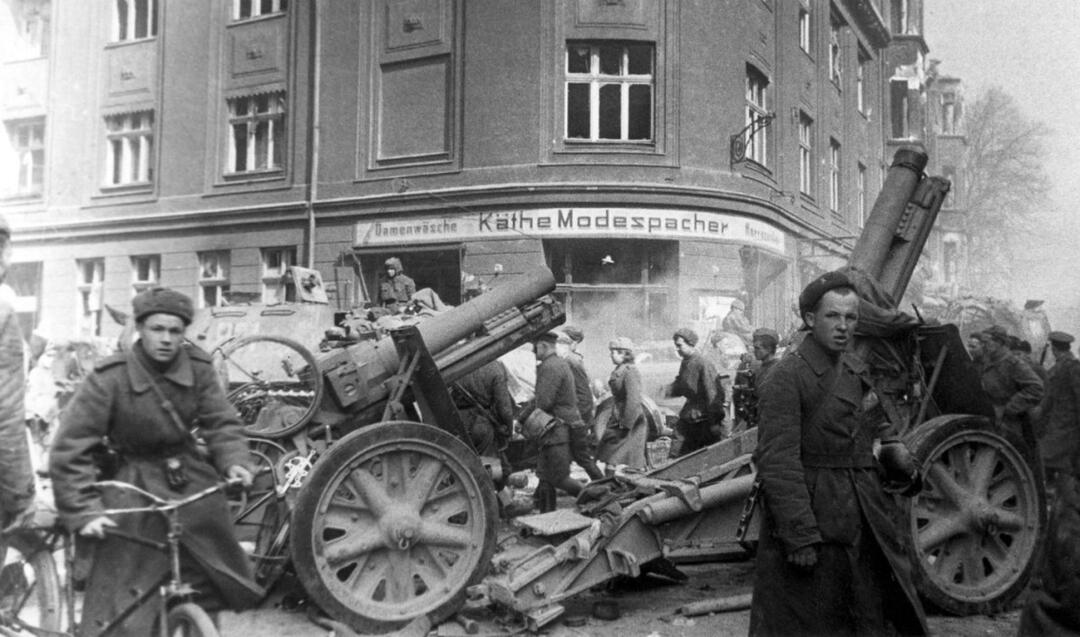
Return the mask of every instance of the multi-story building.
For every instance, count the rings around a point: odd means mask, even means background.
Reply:
[[[892,24],[907,24],[908,2],[878,0],[553,0],[508,3],[496,0],[322,1],[0,0],[6,30],[0,80],[5,192],[0,208],[15,227],[16,288],[28,323],[54,335],[117,333],[103,309],[125,309],[139,288],[162,283],[190,294],[204,307],[242,299],[281,300],[283,269],[294,263],[320,269],[333,301],[346,308],[372,298],[383,260],[397,255],[415,281],[458,303],[465,274],[496,283],[543,264],[552,268],[573,322],[641,339],[666,338],[676,325],[708,326],[739,295],[745,296],[753,323],[786,330],[794,319],[789,307],[806,279],[846,254],[877,194],[897,136],[888,113],[898,66],[885,56]]]
[[[963,83],[959,78],[936,74],[936,64],[932,64],[931,80],[927,94],[932,164],[928,167],[930,172],[948,178],[952,187],[942,207],[927,247],[927,254],[931,272],[927,292],[944,298],[953,298],[970,291],[968,275],[968,248],[964,194],[966,139],[963,115]]]

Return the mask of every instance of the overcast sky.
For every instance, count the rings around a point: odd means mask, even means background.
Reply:
[[[970,102],[989,86],[999,85],[1014,97],[1028,118],[1044,122],[1053,132],[1047,143],[1046,169],[1053,182],[1052,209],[1047,211],[1046,231],[1038,232],[1043,240],[1043,249],[1022,251],[1012,289],[1014,300],[1043,297],[1069,324],[1080,318],[1080,311],[1065,311],[1066,306],[1080,307],[1080,145],[1080,13],[1080,0],[925,0],[924,34],[930,50],[928,58],[941,60],[940,72],[964,80],[966,99]],[[1080,325],[1061,325],[1062,329],[1080,332]]]

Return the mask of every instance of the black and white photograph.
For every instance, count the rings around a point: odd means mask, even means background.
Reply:
[[[1080,2],[1067,0],[0,0],[0,637],[437,637],[523,635],[627,637],[942,635],[952,637],[1080,635],[1080,193]]]

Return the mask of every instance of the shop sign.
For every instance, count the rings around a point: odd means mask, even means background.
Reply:
[[[558,208],[476,213],[469,215],[412,218],[358,223],[355,229],[355,247],[384,246],[421,243],[444,243],[483,239],[529,238],[575,238],[598,237],[714,240],[751,245],[785,254],[785,236],[782,231],[764,222],[740,216],[699,211],[619,208]]]

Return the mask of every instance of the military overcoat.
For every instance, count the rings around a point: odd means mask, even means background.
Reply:
[[[11,306],[0,300],[0,510],[3,514],[0,524],[6,524],[11,515],[26,509],[33,501],[35,488],[26,433],[24,403],[24,356],[22,334],[15,311]]]
[[[74,531],[109,508],[146,505],[145,499],[128,491],[94,488],[97,474],[93,450],[106,435],[123,458],[115,479],[130,483],[166,499],[177,499],[217,483],[228,466],[249,464],[248,447],[235,409],[229,404],[207,354],[197,348],[182,348],[174,362],[162,371],[143,353],[140,341],[126,353],[107,358],[96,366],[61,415],[61,422],[50,455],[50,473],[61,522]],[[182,543],[187,573],[211,586],[211,596],[235,609],[251,607],[261,599],[263,591],[254,583],[248,558],[238,543],[225,496],[217,494],[181,509]],[[169,569],[166,553],[112,536],[93,542],[93,560],[86,588],[81,635],[97,635],[99,626],[112,619],[134,595],[158,584]],[[113,516],[121,531],[163,542],[167,530],[162,515],[145,513]],[[173,422],[150,383],[156,383],[188,429],[197,427],[209,453],[204,455]],[[152,602],[130,618],[119,635],[147,636],[157,608]],[[178,492],[169,487],[165,476],[164,457],[180,456],[190,483]]]
[[[597,458],[609,465],[623,464],[633,468],[642,469],[646,467],[645,450],[648,432],[648,425],[642,406],[642,383],[640,371],[631,363],[622,363],[615,367],[609,379],[609,385],[613,399],[613,412],[612,417],[599,443]]]
[[[1070,352],[1063,352],[1057,355],[1057,360],[1053,368],[1049,372],[1045,394],[1039,408],[1041,416],[1040,426],[1042,433],[1040,440],[1040,447],[1045,467],[1049,469],[1064,471],[1080,470],[1080,466],[1074,467],[1074,462],[1080,460],[1077,456],[1080,451],[1080,361]]]
[[[925,634],[927,628],[899,535],[905,525],[897,505],[883,490],[871,445],[883,428],[864,416],[865,365],[851,354],[833,357],[812,338],[804,339],[797,352],[778,361],[764,383],[760,404],[759,442],[754,456],[764,500],[751,615],[750,635],[829,635],[886,633],[885,627],[874,624],[891,622],[900,634]],[[820,561],[808,571],[786,562],[794,550],[816,544]]]
[[[981,375],[983,387],[994,405],[999,417],[1007,421],[1021,419],[1033,408],[1037,406],[1042,398],[1044,389],[1042,381],[1029,364],[1020,360],[1010,351],[1002,350],[992,355],[985,355]]]

